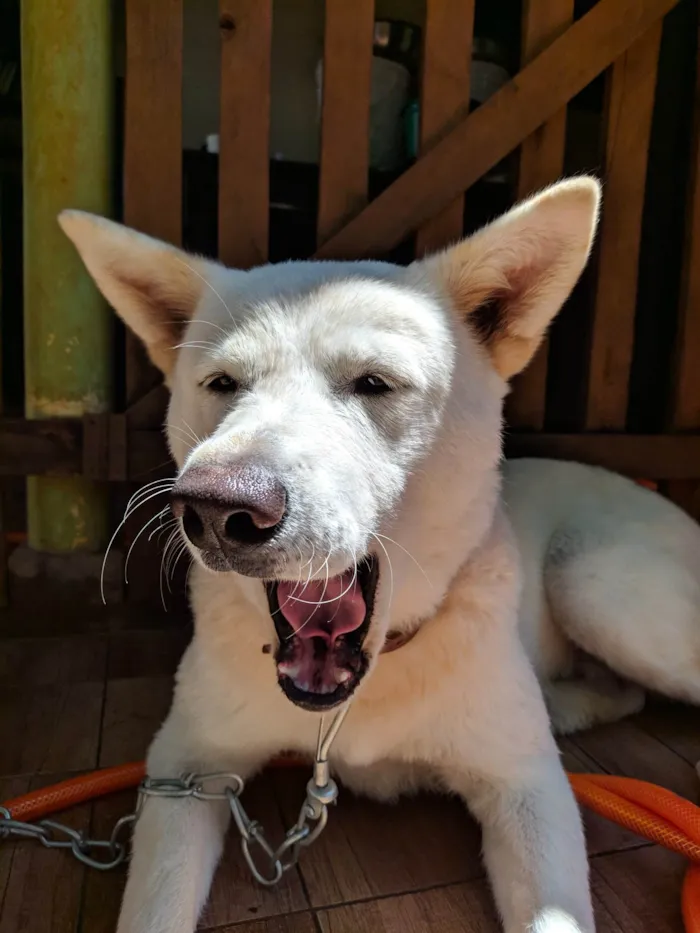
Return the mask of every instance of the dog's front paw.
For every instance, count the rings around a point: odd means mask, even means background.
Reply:
[[[547,908],[539,914],[527,933],[594,933],[594,930],[585,930],[566,912],[557,908]]]

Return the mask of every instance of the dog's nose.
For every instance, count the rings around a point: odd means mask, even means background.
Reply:
[[[196,466],[186,470],[176,483],[171,494],[171,509],[176,518],[182,518],[185,533],[193,545],[202,549],[211,550],[264,543],[277,533],[286,511],[287,497],[284,486],[269,468],[259,463],[244,462],[231,467],[209,466]]]

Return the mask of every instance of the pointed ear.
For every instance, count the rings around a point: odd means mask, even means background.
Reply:
[[[523,369],[533,356],[549,325],[574,287],[588,259],[596,227],[600,201],[600,183],[591,177],[579,177],[559,183],[528,200],[477,233],[443,252],[416,263],[418,271],[428,275],[441,286],[461,318],[467,321],[489,353],[495,368],[505,380]]]
[[[97,286],[125,323],[143,342],[153,363],[164,373],[167,381],[177,355],[176,348],[188,321],[193,317],[207,280],[207,271],[215,265],[191,256],[171,246],[106,219],[80,211],[66,210],[59,215],[59,224],[74,244]]]

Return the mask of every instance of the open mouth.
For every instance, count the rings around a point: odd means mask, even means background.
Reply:
[[[369,666],[369,659],[362,648],[371,622],[378,579],[378,563],[375,557],[367,557],[343,574],[326,580],[312,581],[304,585],[287,581],[270,582],[266,586],[270,610],[280,643],[275,657],[279,683],[286,696],[297,705],[310,710],[329,709],[343,702],[353,693]]]

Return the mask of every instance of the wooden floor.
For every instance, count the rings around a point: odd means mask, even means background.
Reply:
[[[425,933],[487,933],[498,930],[480,862],[478,831],[457,802],[425,797],[392,807],[374,805],[343,793],[325,833],[278,888],[268,891],[252,883],[232,837],[202,922],[202,929],[241,933]],[[30,626],[33,634],[0,620],[0,789],[0,801],[79,771],[141,758],[149,740],[168,708],[174,670],[188,635],[181,627],[141,630],[122,625],[91,633],[82,623],[73,634],[57,637],[41,635],[50,622]],[[113,933],[124,879],[123,869],[104,874],[84,868],[64,852],[50,851],[31,841],[0,842],[0,933]],[[683,860],[589,814],[585,815],[599,933],[681,933],[679,905]],[[594,731],[562,744],[568,769],[626,774],[657,782],[697,802],[700,785],[693,764],[700,759],[700,715],[696,710],[656,704],[634,720]],[[246,806],[279,838],[296,815],[307,774],[295,771],[266,774],[246,791]],[[114,821],[133,806],[133,794],[122,794],[63,814],[61,818],[96,835],[108,833]]]

